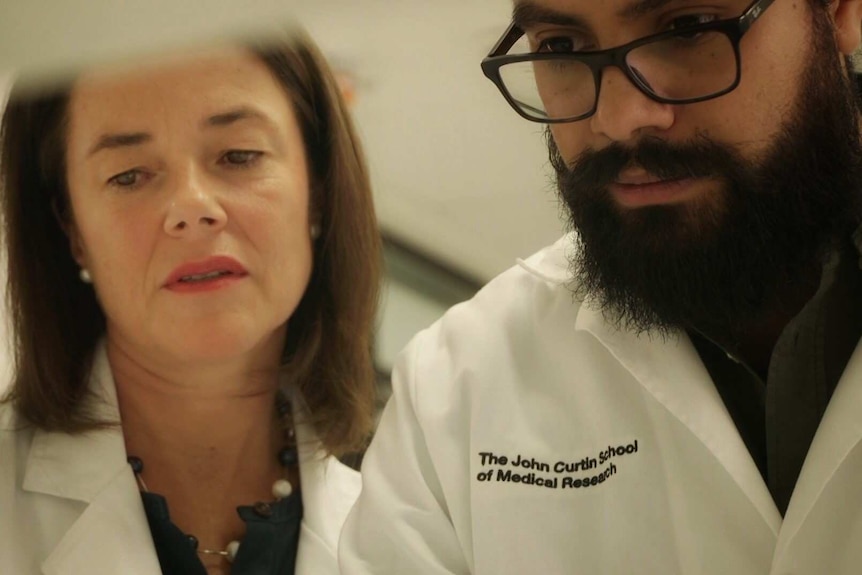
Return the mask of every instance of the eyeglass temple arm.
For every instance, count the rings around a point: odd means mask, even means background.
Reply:
[[[774,1],[775,0],[759,0],[752,4],[739,19],[740,34],[744,34]]]
[[[488,56],[495,56],[504,54],[508,52],[519,38],[524,34],[523,30],[516,24],[512,22],[497,43],[490,52]]]

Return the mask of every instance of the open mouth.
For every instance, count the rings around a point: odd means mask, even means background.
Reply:
[[[179,278],[178,283],[197,283],[209,281],[228,276],[234,275],[233,272],[227,271],[215,271],[207,273],[190,275]]]
[[[198,261],[188,262],[177,267],[165,280],[163,287],[173,290],[186,291],[198,291],[223,287],[247,276],[248,272],[240,262],[229,256],[214,256]]]

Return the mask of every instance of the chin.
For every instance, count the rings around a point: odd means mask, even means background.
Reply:
[[[186,363],[202,362],[217,363],[225,361],[239,360],[243,358],[254,359],[255,363],[261,358],[271,355],[275,364],[280,357],[283,340],[280,330],[265,329],[242,322],[203,322],[195,326],[189,326],[185,329],[173,330],[166,341],[162,341],[160,347],[180,361]]]

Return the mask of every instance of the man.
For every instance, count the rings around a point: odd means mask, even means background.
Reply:
[[[394,394],[363,465],[364,490],[342,534],[340,561],[343,573],[412,574],[476,573],[847,574],[862,570],[862,229],[862,156],[859,99],[847,57],[860,45],[860,0],[604,0],[524,0],[516,3],[512,25],[482,66],[519,115],[548,124],[551,158],[574,233],[495,279],[470,302],[455,308],[411,343],[395,371]]]

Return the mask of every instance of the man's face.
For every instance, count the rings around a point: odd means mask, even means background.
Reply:
[[[670,105],[653,102],[645,96],[616,68],[604,69],[597,112],[590,118],[580,122],[550,125],[553,138],[566,161],[574,160],[585,150],[600,150],[614,142],[633,147],[643,136],[656,136],[670,142],[685,142],[700,134],[733,147],[746,157],[754,158],[763,153],[781,127],[799,92],[803,66],[809,57],[810,15],[808,1],[792,2],[777,0],[746,34],[741,42],[742,70],[740,85],[731,93],[719,98],[692,105]],[[533,4],[576,18],[590,27],[588,31],[574,31],[553,24],[537,25],[526,33],[537,40],[577,33],[580,45],[591,40],[584,48],[591,50],[615,47],[649,35],[694,23],[738,17],[752,0],[718,0],[707,4],[686,0],[666,2],[635,2],[631,0],[606,0],[599,2],[584,0],[534,0]],[[693,198],[704,201],[711,187],[710,182],[697,182],[675,201]],[[663,4],[631,19],[621,17],[618,13],[631,4]],[[640,205],[649,201],[649,197],[632,198],[633,194],[614,193],[615,201]],[[646,179],[642,171],[634,169],[620,175],[620,182],[638,182]],[[674,199],[656,198],[654,202],[670,202]]]
[[[858,221],[859,181],[862,176],[857,107],[827,13],[804,2],[777,0],[742,39],[741,46],[741,84],[732,93],[706,102],[684,105],[659,104],[645,97],[618,69],[605,69],[597,111],[586,121],[551,125],[549,142],[561,192],[580,243],[573,265],[581,293],[595,298],[610,317],[637,330],[695,327],[728,338],[775,309],[782,285],[795,282],[836,236]],[[541,6],[579,19],[590,28],[576,33],[594,39],[588,49],[610,48],[687,22],[738,17],[751,0],[722,0],[706,6],[683,0],[668,3],[629,19],[617,15],[630,1],[539,0]],[[564,27],[548,24],[526,31],[537,39],[566,34]]]

